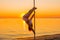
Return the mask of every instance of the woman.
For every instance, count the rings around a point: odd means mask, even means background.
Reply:
[[[34,13],[30,19],[29,18],[32,13],[36,8],[34,6],[32,9],[27,12],[29,13],[27,13],[23,16],[23,20],[28,24],[28,27],[29,31],[33,31],[35,33],[32,27],[33,27],[32,20],[32,19],[34,15]]]

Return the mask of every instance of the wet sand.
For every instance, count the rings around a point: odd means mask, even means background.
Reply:
[[[38,36],[37,35],[36,40],[60,40],[60,34],[53,34],[55,35],[50,35]],[[29,37],[25,38],[0,38],[0,40],[34,40],[34,38],[32,37]]]

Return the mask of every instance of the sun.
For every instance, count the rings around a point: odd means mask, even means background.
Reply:
[[[20,17],[22,18],[25,14],[26,13],[21,13]]]

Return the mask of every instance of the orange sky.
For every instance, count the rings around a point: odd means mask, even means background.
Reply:
[[[5,0],[7,1],[3,0],[0,0],[0,18],[17,18],[21,17],[22,14],[24,13],[24,14],[28,12],[28,10],[30,10],[33,6],[33,0]],[[60,17],[60,0],[36,0],[36,6],[37,8],[36,13],[36,17]]]

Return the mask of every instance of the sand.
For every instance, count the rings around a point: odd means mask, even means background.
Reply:
[[[37,35],[36,40],[60,40],[60,34],[53,34],[55,35],[50,35],[38,36]],[[25,38],[0,38],[0,40],[34,40],[34,38],[32,37],[29,37]]]

